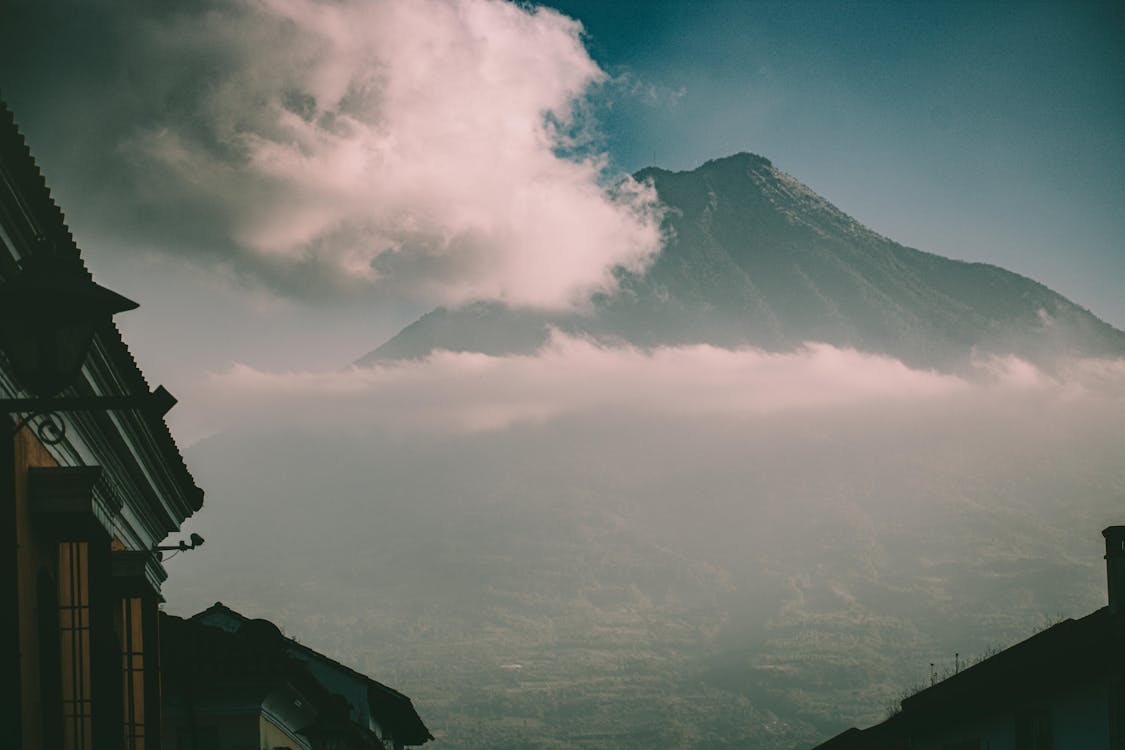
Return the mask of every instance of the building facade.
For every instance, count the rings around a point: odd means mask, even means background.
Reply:
[[[203,498],[162,418],[174,399],[159,407],[152,398],[123,405],[126,398],[153,393],[114,324],[107,321],[90,324],[94,336],[78,373],[59,396],[84,406],[44,409],[29,404],[34,385],[18,379],[9,354],[0,355],[0,398],[8,403],[8,420],[0,430],[0,526],[7,537],[0,572],[6,662],[1,672],[14,699],[5,702],[2,746],[30,750],[146,750],[160,746],[159,602],[166,573],[155,547],[201,507]],[[0,102],[0,284],[0,294],[34,262],[51,256],[88,277],[77,246],[7,106]],[[59,302],[48,295],[32,304],[6,308],[0,326],[38,324],[56,314]]]

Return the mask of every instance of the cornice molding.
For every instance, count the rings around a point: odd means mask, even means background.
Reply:
[[[148,545],[174,531],[202,505],[202,496],[162,418],[131,410],[82,414],[64,412],[57,414],[67,427],[67,436],[56,445],[45,446],[63,466],[103,466],[106,480],[95,493],[108,516],[103,520],[109,533],[124,532],[133,544]],[[81,255],[60,208],[52,198],[44,178],[5,104],[0,100],[0,275],[5,278],[18,271],[17,261],[40,252],[49,244],[58,253]],[[97,333],[74,390],[77,395],[121,396],[149,393],[149,386],[118,331],[111,323]],[[22,395],[12,380],[6,363],[0,355],[0,391],[14,398]],[[120,523],[142,528],[118,529]]]

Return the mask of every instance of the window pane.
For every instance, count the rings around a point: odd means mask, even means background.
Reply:
[[[59,545],[58,599],[60,630],[59,634],[61,691],[63,706],[63,737],[65,750],[92,750],[92,710],[91,661],[90,646],[91,642],[88,571],[89,567],[88,546],[85,542],[68,542]]]
[[[144,601],[137,596],[122,600],[120,629],[122,642],[123,725],[124,743],[126,750],[144,750],[145,696],[144,641]]]

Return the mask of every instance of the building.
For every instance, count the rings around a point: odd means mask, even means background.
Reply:
[[[6,658],[0,676],[6,683],[0,746],[13,748],[63,750],[141,749],[157,747],[160,734],[158,606],[166,573],[156,546],[202,506],[202,497],[162,417],[175,401],[161,389],[151,390],[109,315],[136,305],[93,283],[65,221],[5,104],[0,103],[0,333],[5,345],[0,361],[0,403],[5,403],[8,420],[0,431],[0,527],[7,537],[0,576]],[[98,299],[112,303],[100,320],[87,313]]]
[[[230,750],[289,747],[293,750],[394,750],[423,744],[433,738],[406,696],[284,635],[267,620],[252,620],[218,603],[186,620],[164,615],[164,747],[168,750]]]
[[[1125,750],[1125,526],[1111,526],[1102,532],[1105,538],[1109,605],[1076,620],[1070,618],[901,701],[901,711],[882,723],[864,730],[852,728],[818,746],[816,750],[1119,750]]]

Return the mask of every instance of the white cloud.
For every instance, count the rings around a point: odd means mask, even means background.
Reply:
[[[917,414],[960,414],[965,421],[980,421],[983,408],[996,415],[1046,415],[1054,407],[1076,413],[1068,404],[1099,410],[1109,406],[1125,414],[1125,360],[1074,360],[1051,375],[1015,358],[981,360],[971,377],[911,369],[896,359],[815,343],[791,353],[770,353],[755,349],[725,349],[707,345],[655,348],[611,347],[557,333],[534,355],[489,356],[481,353],[436,351],[427,358],[331,372],[265,372],[242,364],[212,376],[193,398],[198,416],[208,423],[188,427],[191,433],[209,432],[249,424],[333,425],[341,428],[454,433],[501,430],[514,425],[587,415],[721,420],[783,414],[850,415],[872,420],[909,410]]]
[[[545,347],[534,355],[492,356],[476,353],[438,351],[422,361],[407,361],[327,373],[267,373],[241,364],[211,378],[197,400],[204,410],[240,421],[258,420],[282,413],[279,418],[299,422],[322,417],[358,425],[388,423],[405,430],[418,429],[457,432],[501,429],[522,422],[547,420],[564,415],[613,411],[640,414],[703,416],[742,416],[750,414],[926,399],[966,390],[968,383],[954,376],[911,370],[895,360],[817,344],[791,354],[773,354],[751,349],[729,350],[703,345],[654,349],[612,348],[556,333]]]
[[[226,9],[147,25],[150,43],[171,50],[172,59],[215,60],[215,70],[180,86],[176,94],[190,96],[194,117],[171,117],[133,138],[142,169],[158,168],[149,179],[172,180],[178,193],[219,213],[234,246],[251,261],[274,267],[315,266],[348,283],[445,304],[492,298],[516,305],[557,308],[581,305],[591,292],[612,289],[614,266],[640,269],[660,247],[658,204],[653,189],[630,182],[610,188],[603,155],[573,156],[588,124],[582,117],[584,97],[606,76],[583,48],[581,24],[549,9],[525,7],[498,0],[402,0],[319,2],[312,0],[248,0]]]

